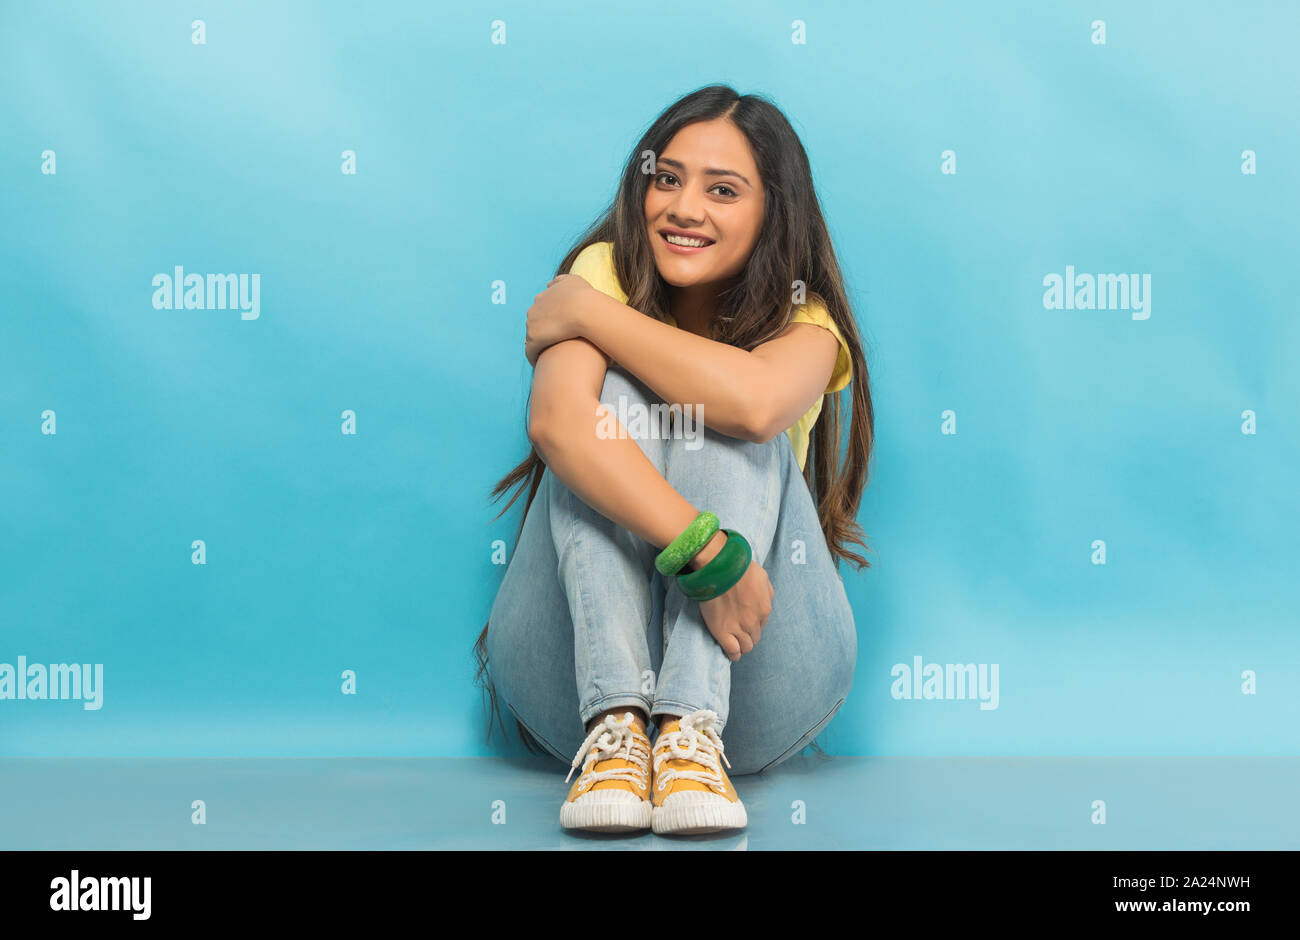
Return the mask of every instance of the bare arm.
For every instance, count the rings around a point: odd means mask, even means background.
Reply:
[[[602,439],[597,433],[598,411],[607,365],[606,356],[588,340],[579,338],[558,342],[540,353],[534,370],[528,428],[529,437],[551,471],[587,505],[660,550],[676,538],[700,513],[669,484],[615,417],[608,418],[624,433]],[[724,545],[727,537],[720,532],[688,564],[693,570],[708,562]]]
[[[792,323],[780,336],[748,352],[662,323],[594,289],[581,316],[581,333],[607,355],[637,377],[668,403],[703,405],[702,416],[705,425],[731,437],[764,443],[794,424],[825,391],[838,355],[839,343],[830,331],[810,323]]]

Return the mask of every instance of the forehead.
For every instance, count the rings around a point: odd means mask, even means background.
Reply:
[[[758,181],[758,169],[746,137],[732,122],[723,119],[692,123],[679,130],[671,139],[660,156],[683,163],[690,170],[712,167],[721,167],[742,173],[751,180]]]

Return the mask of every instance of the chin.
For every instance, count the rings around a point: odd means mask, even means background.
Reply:
[[[682,274],[672,266],[659,265],[659,273],[665,282],[674,287],[683,288],[706,282],[707,278],[701,277],[697,274]]]

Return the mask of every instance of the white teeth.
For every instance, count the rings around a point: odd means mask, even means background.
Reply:
[[[665,237],[669,243],[681,246],[690,247],[702,247],[711,243],[704,240],[684,237],[672,234],[666,234]]]

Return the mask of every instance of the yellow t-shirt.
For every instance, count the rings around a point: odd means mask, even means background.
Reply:
[[[615,271],[612,254],[613,242],[596,242],[584,248],[575,259],[569,271],[582,277],[592,286],[622,303],[627,303],[628,297],[621,287]],[[847,386],[852,378],[852,361],[848,345],[826,308],[820,302],[812,301],[797,308],[792,322],[807,322],[823,327],[835,335],[840,345],[836,362],[824,394],[836,393]],[[810,436],[824,404],[824,397],[818,399],[808,411],[786,432],[790,438],[794,454],[802,471],[805,465]],[[669,324],[677,326],[670,314]]]

